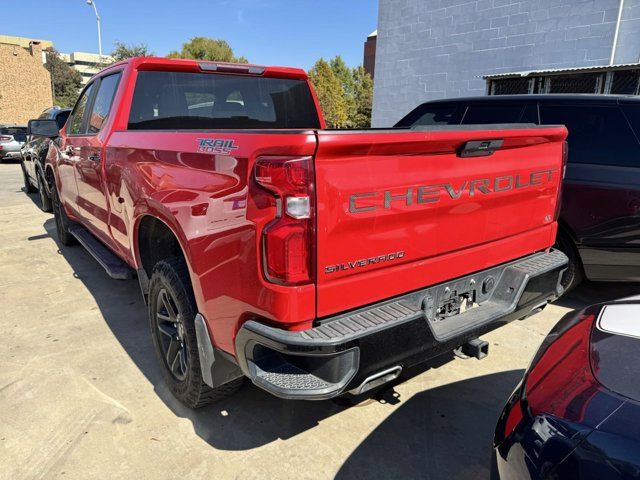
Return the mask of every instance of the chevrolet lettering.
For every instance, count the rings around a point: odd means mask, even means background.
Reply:
[[[380,192],[367,192],[352,194],[349,199],[349,213],[358,213],[374,211],[381,208],[389,209],[394,205],[400,205],[411,206],[412,204],[423,205],[440,202],[443,197],[459,201],[465,194],[470,197],[477,195],[486,195],[516,189],[521,189],[539,186],[552,182],[554,174],[559,170],[555,169],[535,170],[525,174],[498,176],[491,178],[471,179],[465,180],[460,184],[445,183],[411,187],[406,188],[402,192],[387,190]]]

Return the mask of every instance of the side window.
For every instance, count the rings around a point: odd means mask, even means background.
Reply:
[[[542,124],[563,124],[568,128],[569,155],[568,162],[573,163],[580,163],[625,166],[639,166],[640,146],[621,110],[616,106],[545,105],[541,104],[540,109]]]
[[[622,106],[623,111],[633,128],[637,138],[640,139],[640,103],[636,103],[632,104],[628,104]]]
[[[110,111],[111,106],[119,81],[121,74],[120,73],[102,77],[89,118],[88,125],[88,134],[95,134],[99,132],[107,117]]]
[[[394,127],[409,127],[418,126],[441,125],[455,125],[459,124],[465,109],[464,104],[455,103],[451,104],[446,104],[436,103],[434,104],[426,103],[417,107],[397,123]]]
[[[520,119],[523,108],[523,104],[500,103],[491,102],[480,104],[470,104],[461,124],[490,124],[517,123]]]
[[[89,98],[93,89],[94,85],[92,82],[85,90],[77,102],[75,106],[68,122],[67,123],[67,134],[72,135],[76,135],[84,133],[83,128],[83,122],[87,104]]]
[[[520,119],[519,119],[518,123],[528,123],[539,124],[538,112],[537,103],[528,103],[525,107]]]

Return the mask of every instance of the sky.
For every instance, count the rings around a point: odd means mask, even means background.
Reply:
[[[340,54],[349,66],[361,65],[363,56],[363,44],[368,34],[377,28],[377,0],[123,0],[95,0],[101,18],[103,54],[110,53],[116,40],[126,43],[146,43],[156,55],[165,56],[170,50],[180,50],[182,44],[195,36],[206,36],[226,40],[232,47],[236,56],[245,56],[251,63],[310,68],[319,57],[330,58]],[[0,34],[51,40],[58,51],[68,53],[73,51],[98,52],[97,29],[93,8],[83,0],[19,0],[19,10],[32,14],[10,15],[10,22],[1,22]]]

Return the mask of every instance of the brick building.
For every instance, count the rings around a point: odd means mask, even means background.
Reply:
[[[364,71],[374,78],[375,66],[376,43],[377,39],[377,31],[373,31],[367,38],[364,44],[364,48],[363,63]]]
[[[390,126],[418,104],[431,99],[487,94],[487,83],[483,77],[491,80],[490,85],[506,85],[506,79],[522,76],[523,72],[536,71],[543,72],[547,82],[549,72],[588,67],[601,67],[603,87],[599,91],[606,93],[606,79],[615,82],[615,77],[603,71],[611,64],[638,64],[640,57],[640,0],[379,0],[372,126],[377,127]],[[553,83],[546,83],[544,88],[553,90]]]
[[[37,41],[28,42],[26,49],[21,43],[12,41],[10,37],[1,37],[0,42],[0,123],[12,123],[25,124],[31,118],[37,117],[45,109],[53,105],[50,73],[44,67],[44,60],[41,43]]]

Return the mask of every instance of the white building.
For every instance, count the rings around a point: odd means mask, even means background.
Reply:
[[[101,58],[98,54],[83,52],[73,52],[69,54],[60,53],[60,57],[70,66],[79,72],[82,76],[82,81],[83,85],[87,83],[90,78],[108,65],[114,62],[113,57],[103,54]]]

